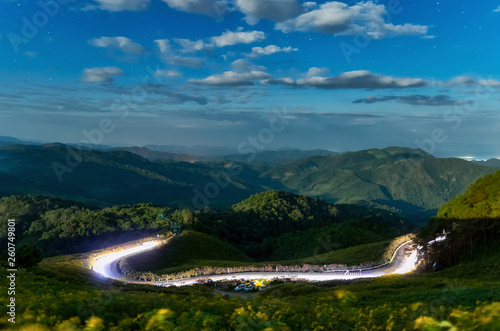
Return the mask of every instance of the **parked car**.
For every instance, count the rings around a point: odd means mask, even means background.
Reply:
[[[246,285],[244,289],[245,293],[246,292],[253,290],[255,287],[253,283],[249,283],[251,284]]]
[[[242,283],[242,284],[237,285],[234,289],[234,291],[240,291],[245,290],[245,289],[247,285]]]

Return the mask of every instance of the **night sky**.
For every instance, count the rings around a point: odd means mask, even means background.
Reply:
[[[110,145],[200,145],[227,146],[236,152],[243,142],[255,137],[260,150],[289,147],[343,151],[392,146],[420,147],[438,156],[473,156],[479,158],[500,157],[500,1],[439,1],[417,0],[362,1],[232,0],[168,0],[22,1],[0,0],[0,135],[47,142],[79,143],[86,142]]]

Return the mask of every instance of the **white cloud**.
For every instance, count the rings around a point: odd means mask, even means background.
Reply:
[[[93,47],[118,49],[126,53],[131,54],[135,54],[140,55],[144,54],[145,50],[143,46],[139,44],[134,42],[130,39],[125,37],[103,37],[98,38],[89,40],[88,43]]]
[[[330,69],[329,68],[325,68],[311,67],[308,71],[306,75],[307,78],[318,76],[322,76],[329,73],[330,71]]]
[[[297,48],[287,47],[281,48],[278,46],[274,45],[270,45],[263,48],[261,47],[254,47],[252,48],[252,52],[247,55],[254,58],[258,58],[261,56],[266,55],[270,55],[278,53],[286,53],[295,52],[299,50]]]
[[[377,75],[365,70],[354,71],[346,72],[340,75],[331,77],[314,76],[315,73],[324,74],[327,72],[325,68],[311,68],[305,78],[294,81],[289,78],[268,80],[262,83],[269,85],[281,85],[297,87],[311,87],[319,89],[391,89],[414,88],[423,87],[432,85],[431,83],[419,78],[396,78],[388,76]]]
[[[375,89],[398,88],[423,87],[428,86],[428,82],[419,78],[396,78],[374,74],[366,70],[354,71],[346,72],[338,76],[332,77],[323,77],[319,76],[309,77],[305,79],[299,79],[297,82],[298,85],[305,85],[321,89]]]
[[[495,88],[500,87],[500,81],[493,79],[477,79],[472,77],[464,76],[460,76],[447,81],[440,82],[441,85],[445,85],[450,87],[467,86],[479,85],[485,87],[491,87]]]
[[[303,7],[304,7],[306,11],[314,10],[314,9],[318,8],[319,5],[315,2],[305,2],[304,4],[303,2]]]
[[[299,16],[277,24],[275,28],[285,33],[294,31],[313,32],[338,35],[365,35],[373,39],[379,39],[392,36],[407,35],[414,35],[425,36],[428,31],[428,27],[419,25],[407,24],[401,25],[387,24],[384,20],[387,14],[386,6],[382,5],[377,5],[371,1],[361,2],[355,5],[351,6],[341,2],[334,1],[322,4],[319,8],[303,14]]]
[[[212,37],[212,42],[218,47],[222,47],[235,45],[240,44],[248,44],[265,40],[266,37],[263,31],[255,31],[243,32],[241,27],[235,32],[228,30],[220,36]]]
[[[268,19],[277,22],[281,22],[296,17],[304,12],[304,7],[300,5],[297,0],[236,0],[236,5],[240,11],[246,15],[245,19],[249,25],[253,25],[259,22],[260,19]]]
[[[123,76],[124,74],[123,70],[119,68],[115,67],[104,67],[100,68],[88,68],[84,70],[83,75],[81,80],[84,82],[95,83],[108,83],[113,81],[113,77],[118,76]]]
[[[353,103],[361,103],[370,104],[384,102],[392,102],[394,101],[398,103],[407,104],[417,106],[431,106],[435,107],[446,106],[457,106],[469,104],[473,102],[469,100],[459,100],[453,99],[449,96],[445,95],[427,96],[429,95],[411,95],[407,96],[384,96],[380,97],[374,96],[369,96],[365,98],[353,101]]]
[[[455,78],[454,78],[446,82],[448,86],[454,87],[455,86],[463,86],[472,85],[476,83],[476,79],[475,79],[471,77],[464,76],[460,76]]]
[[[139,11],[148,9],[150,5],[151,0],[95,0],[98,4],[97,8],[104,10],[113,11]],[[95,7],[93,6],[85,8],[89,9],[93,9]]]
[[[199,69],[204,65],[204,61],[202,59],[195,57],[191,57],[181,56],[177,50],[173,49],[171,42],[167,39],[156,39],[155,42],[159,49],[161,54],[160,59],[167,63],[168,63],[180,66],[186,66],[195,69]],[[177,39],[175,43],[179,43],[180,39]]]
[[[260,72],[267,72],[268,70],[266,67],[262,66],[254,65],[242,59],[238,59],[231,63],[232,69],[237,72],[253,72],[251,71]]]
[[[202,67],[204,65],[204,61],[202,59],[194,57],[172,56],[168,57],[164,57],[162,58],[165,62],[176,65],[189,67],[194,69],[198,69]]]
[[[214,48],[213,44],[207,43],[206,43],[202,40],[192,41],[188,39],[177,39],[179,38],[173,40],[183,48],[183,52],[188,53],[193,53],[199,51],[203,51],[209,54],[213,52]]]
[[[493,79],[488,79],[486,80],[481,80],[477,81],[478,84],[484,86],[489,87],[493,87],[497,88],[500,87],[500,81]]]
[[[156,39],[155,42],[160,50],[161,53],[164,54],[170,51],[171,51],[171,45],[169,40],[167,39]]]
[[[261,84],[266,85],[278,85],[294,87],[301,87],[290,77],[284,77],[286,78],[270,79],[266,79],[261,81]]]
[[[497,6],[499,7],[495,9],[494,12],[500,12],[500,6]]]
[[[268,73],[260,71],[254,71],[243,73],[239,73],[232,71],[227,71],[220,75],[213,75],[208,77],[204,79],[199,80],[193,79],[188,81],[188,82],[196,84],[210,85],[217,86],[239,86],[254,85],[254,81],[257,80],[269,79],[270,75]]]
[[[220,0],[161,0],[166,3],[167,3],[169,7],[183,12],[199,14],[206,15],[215,18],[222,19],[229,9],[228,5],[228,1]]]
[[[155,77],[159,77],[172,78],[182,77],[182,75],[180,72],[173,70],[157,70],[155,73]]]

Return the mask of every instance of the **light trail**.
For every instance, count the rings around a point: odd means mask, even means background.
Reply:
[[[397,248],[389,262],[373,268],[322,272],[245,272],[226,274],[201,276],[167,281],[150,281],[133,279],[120,273],[117,266],[121,259],[153,249],[166,241],[150,241],[142,244],[136,247],[105,255],[94,260],[93,270],[104,277],[117,280],[128,283],[153,285],[160,286],[182,286],[191,285],[205,280],[220,281],[224,279],[229,280],[275,279],[296,279],[314,281],[347,280],[378,277],[391,274],[399,274],[411,272],[415,267],[417,256],[417,250],[414,250],[409,257],[404,253],[411,241],[406,242],[402,244]],[[403,254],[402,262],[395,262],[396,256]],[[397,266],[401,263],[403,266]]]
[[[92,269],[96,272],[107,278],[113,278],[106,271],[108,265],[115,261],[123,258],[129,256],[144,252],[157,246],[162,242],[154,241],[144,242],[139,246],[114,253],[110,253],[94,260],[93,268]]]
[[[410,272],[416,269],[417,261],[417,255],[418,251],[416,250],[414,250],[408,258],[404,265],[396,270],[394,273],[401,274],[405,274]]]

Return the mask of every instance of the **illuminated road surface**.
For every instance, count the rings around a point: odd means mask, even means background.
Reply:
[[[116,277],[117,270],[115,270],[119,261],[126,257],[145,252],[152,249],[157,247],[161,242],[151,241],[140,244],[140,246],[105,255],[94,260],[93,268],[92,269],[96,272],[107,278],[117,279],[120,280],[121,278]],[[119,272],[118,275],[122,275]]]
[[[162,286],[182,286],[191,285],[206,280],[219,281],[224,279],[231,280],[273,279],[301,279],[313,281],[347,280],[365,278],[371,278],[393,274],[401,274],[411,272],[415,267],[417,260],[417,250],[413,250],[410,255],[408,252],[411,248],[411,242],[407,242],[401,245],[395,252],[391,260],[393,262],[381,266],[368,269],[356,269],[347,271],[307,272],[246,272],[216,275],[203,276],[187,278],[179,280],[163,281],[146,281],[134,279],[124,275],[120,271],[118,267],[119,262],[124,258],[151,250],[157,247],[162,242],[156,242],[150,241],[136,247],[109,254],[99,258],[94,261],[93,270],[104,277],[128,283]]]

